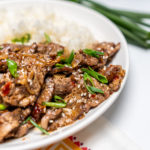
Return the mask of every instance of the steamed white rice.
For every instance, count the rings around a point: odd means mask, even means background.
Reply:
[[[35,42],[41,42],[45,40],[44,36],[44,32],[48,34],[53,42],[55,42],[61,44],[71,50],[73,49],[76,50],[85,48],[90,47],[91,44],[95,41],[93,36],[91,32],[85,27],[81,26],[74,22],[65,19],[64,17],[57,14],[51,11],[49,10],[51,9],[33,7],[32,10],[30,8],[18,9],[10,9],[9,7],[9,10],[5,9],[1,9],[0,12],[0,43],[9,42],[11,42],[11,39],[22,36],[26,33],[30,33],[32,37],[30,41],[30,43]]]

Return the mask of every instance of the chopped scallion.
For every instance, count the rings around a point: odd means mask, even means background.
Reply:
[[[92,86],[88,86],[88,89],[91,89],[89,90],[95,93],[99,93],[104,94],[104,92],[100,89],[96,88]]]
[[[54,97],[54,101],[57,102],[61,102],[62,101],[63,103],[67,103],[63,100],[64,99],[59,96],[55,95]]]
[[[74,51],[72,51],[69,57],[70,58],[68,58],[63,61],[67,64],[71,64],[74,58]]]
[[[83,72],[85,72],[99,81],[103,83],[108,83],[108,81],[106,77],[102,75],[97,72],[95,72],[90,66],[89,69],[83,68],[82,69]]]
[[[83,52],[88,55],[91,56],[98,58],[101,56],[99,55],[105,55],[103,54],[105,53],[101,52],[95,50],[89,49],[84,49]]]
[[[63,55],[64,51],[65,50],[61,50],[57,52],[57,56],[59,56]]]
[[[45,43],[50,43],[51,41],[51,40],[48,34],[44,33],[45,39],[46,39]]]
[[[0,110],[5,110],[7,108],[4,104],[0,104]]]
[[[40,130],[42,130],[40,131],[47,135],[49,135],[49,134],[46,130],[39,126],[36,122],[32,120],[31,116],[30,116],[21,124],[24,124],[28,122],[29,120],[30,122],[30,123]]]
[[[23,44],[29,42],[31,38],[31,35],[28,33],[23,36],[19,38],[16,38],[12,39],[13,44],[14,43],[19,42],[17,43],[22,43]]]
[[[7,65],[10,72],[13,77],[18,77],[17,68],[17,63],[15,61],[8,59],[7,60]]]
[[[62,108],[66,107],[66,103],[54,102],[43,102],[44,107],[45,106],[58,108]]]

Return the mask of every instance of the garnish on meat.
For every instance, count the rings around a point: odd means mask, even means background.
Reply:
[[[9,138],[17,138],[25,135],[34,127],[38,128],[41,132],[48,135],[48,131],[52,131],[64,126],[68,125],[83,117],[90,109],[96,107],[109,97],[114,92],[118,90],[124,77],[125,72],[120,65],[107,65],[120,48],[120,44],[108,43],[105,42],[94,44],[93,48],[80,50],[76,52],[72,51],[69,55],[66,56],[66,51],[62,45],[51,42],[50,37],[45,33],[46,42],[37,44],[36,42],[31,45],[23,45],[27,41],[31,39],[29,35],[13,40],[15,42],[21,42],[22,45],[16,44],[4,44],[0,45],[1,48],[0,53],[0,128],[1,132],[0,137],[0,142],[2,142]]]

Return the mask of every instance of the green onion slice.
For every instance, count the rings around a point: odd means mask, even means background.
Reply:
[[[60,69],[64,67],[69,67],[71,65],[69,64],[62,64],[59,63],[55,64],[55,67],[59,69]]]
[[[0,110],[5,110],[7,108],[4,104],[0,104]]]
[[[64,99],[59,96],[55,95],[54,98],[54,100],[61,100]]]
[[[44,33],[45,39],[46,39],[45,43],[50,43],[51,41],[51,40],[48,34]]]
[[[92,86],[88,86],[88,89],[94,93],[99,93],[104,94],[104,92],[100,89],[96,88]]]
[[[90,49],[84,49],[83,52],[88,55],[98,58],[101,56],[99,55],[105,55],[103,54],[105,53],[94,50]]]
[[[57,52],[57,56],[59,56],[63,55],[64,51],[65,50],[61,50]]]
[[[95,72],[90,66],[89,69],[83,68],[82,69],[83,72],[85,72],[96,79],[102,83],[108,83],[108,81],[106,77],[102,75],[97,72]]]
[[[31,35],[28,33],[23,36],[19,38],[16,38],[12,39],[13,44],[14,43],[18,42],[23,44],[29,42],[31,38]]]
[[[54,101],[57,102],[63,101],[61,102],[65,103],[67,103],[63,100],[64,99],[59,96],[55,95],[54,97]]]
[[[42,104],[49,107],[62,108],[66,107],[66,103],[54,102],[43,102]]]
[[[56,66],[54,67],[58,67],[56,68],[60,69],[64,67],[66,66],[64,64],[60,64],[58,63],[54,65]]]
[[[83,76],[84,81],[86,82],[88,79],[90,81],[93,86],[94,86],[93,83],[93,81],[91,77],[85,72]]]
[[[63,62],[67,64],[71,64],[74,58],[74,54],[75,56],[74,51],[72,51],[69,57],[70,58],[68,58],[64,60],[62,60]]]
[[[103,93],[101,94],[105,93],[100,89],[94,87],[93,81],[91,77],[85,72],[83,76],[85,86],[90,93],[92,94],[99,93]],[[87,82],[88,79],[92,85],[92,86],[87,85],[86,81]]]
[[[7,65],[10,72],[13,77],[18,77],[17,68],[17,63],[15,61],[8,59],[7,60]]]
[[[30,116],[21,124],[24,124],[28,122],[29,120],[31,124],[32,122],[32,126],[33,125],[40,130],[42,130],[40,131],[47,135],[49,135],[49,134],[46,130],[39,126],[36,122],[32,120],[31,116]]]

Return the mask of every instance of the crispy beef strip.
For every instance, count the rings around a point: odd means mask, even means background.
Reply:
[[[54,75],[53,80],[54,80],[55,90],[54,91],[55,95],[60,95],[64,96],[70,93],[71,93],[71,92],[75,85],[73,79],[72,81],[71,77],[66,77],[63,75]]]
[[[47,77],[49,78],[46,78],[45,83],[42,89],[43,89],[37,101],[37,103],[42,105],[43,102],[47,102],[51,100],[54,93],[54,84],[55,84],[52,78],[51,77]]]
[[[30,129],[34,127],[33,126],[32,124],[28,122],[28,123],[21,125],[17,130],[17,131],[14,136],[18,138],[23,136],[27,134]]]
[[[8,53],[8,52],[25,53],[31,54],[38,53],[46,55],[49,55],[51,57],[55,57],[57,56],[57,52],[61,50],[64,50],[64,47],[58,44],[54,43],[51,43],[53,42],[47,44],[41,43],[38,44],[34,42],[32,45],[28,45],[14,44],[10,44],[8,43],[0,45],[1,49],[2,48],[1,52],[5,52],[4,51]]]
[[[41,44],[43,43],[38,44],[37,52],[48,54],[50,57],[56,57],[58,52],[65,49],[64,48],[64,47],[58,44],[54,43],[50,42],[52,43],[46,44]]]
[[[51,74],[63,73],[64,74],[70,74],[73,70],[74,69],[70,66],[65,66],[61,68],[54,67],[56,68],[53,68]]]
[[[7,137],[9,133],[10,133],[17,128],[18,128],[20,123],[19,122],[21,114],[21,109],[19,108],[17,109],[12,112],[7,111],[0,114],[0,132],[1,130],[0,138],[0,142],[2,142],[5,138],[6,137]]]
[[[48,128],[48,126],[51,120],[53,123],[53,119],[54,120],[61,114],[62,110],[63,109],[57,109],[53,108],[55,109],[48,109],[45,115],[42,117],[41,122],[41,127],[47,130]]]
[[[120,48],[120,43],[116,44],[116,45],[113,43],[101,42],[103,43],[98,43],[93,45],[93,49],[97,51],[104,52],[104,55],[99,57],[100,58],[96,58],[88,55],[83,52],[83,50],[79,50],[79,52],[77,52],[72,63],[73,67],[78,67],[79,65],[83,65],[90,66],[96,69],[97,68],[103,67],[107,62],[109,62],[112,57],[117,53]]]
[[[39,97],[38,98],[36,103],[33,109],[32,113],[32,117],[37,121],[39,120],[42,114],[46,112],[46,108],[43,106],[42,105],[43,101],[44,102],[52,101],[51,100],[54,94],[54,82],[52,78],[51,77],[47,77],[45,80],[45,82],[43,86],[42,90]]]
[[[23,133],[25,131],[22,131],[22,126],[25,126],[23,125],[22,125],[22,121],[23,121],[29,116],[31,112],[31,108],[25,108],[27,109],[22,109],[20,114],[17,115],[21,115],[18,117],[20,117],[19,121],[20,125],[15,129],[10,132],[5,138],[5,139],[15,137],[21,137],[21,134],[23,136],[22,132]],[[31,127],[32,127],[31,123],[30,126]],[[26,132],[27,134],[27,131]]]
[[[111,93],[115,92],[116,91],[120,88],[121,84],[122,81],[125,75],[125,72],[120,65],[110,65],[107,67],[105,67],[99,71],[100,73],[107,77],[107,78],[109,82],[109,87],[111,91]]]

